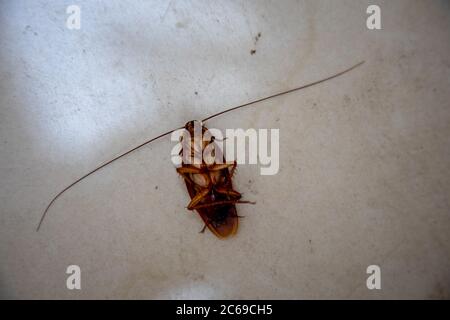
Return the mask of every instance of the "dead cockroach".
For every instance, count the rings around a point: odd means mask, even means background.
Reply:
[[[187,122],[184,128],[188,134],[189,140],[187,144],[188,155],[183,154],[183,149],[181,149],[180,154],[184,159],[189,158],[189,164],[182,160],[182,166],[177,168],[177,172],[184,178],[191,200],[187,208],[189,210],[196,210],[199,214],[206,225],[201,232],[207,227],[219,238],[224,238],[236,233],[238,225],[238,217],[235,203],[252,203],[254,202],[240,200],[242,195],[232,188],[232,178],[237,165],[236,161],[227,164],[221,153],[222,162],[218,163],[212,161],[208,164],[201,156],[201,160],[197,163],[192,163],[192,159],[199,155],[203,155],[204,151],[211,146],[212,153],[218,152],[219,149],[214,145],[215,137],[211,135],[207,137],[207,128],[200,122],[202,139],[195,139],[195,126],[196,120]],[[181,137],[181,142],[184,138],[185,137]]]
[[[232,183],[232,179],[236,166],[236,162],[230,163],[216,164],[208,165],[203,162],[197,166],[184,164],[179,168],[177,168],[177,172],[184,178],[191,200],[187,208],[190,210],[196,210],[204,221],[205,225],[204,230],[207,226],[218,238],[224,238],[235,233],[237,230],[239,217],[235,205],[237,203],[252,203],[250,202],[241,200],[241,194],[233,189]],[[42,215],[36,230],[39,231],[48,211],[53,203],[66,191],[82,180],[106,166],[119,159],[144,146],[179,129],[186,129],[189,133],[193,133],[195,120],[186,123],[184,127],[179,128],[169,131],[151,139],[112,159],[91,171],[72,183],[61,191],[50,201]],[[290,90],[275,94],[225,110],[210,116],[200,121],[203,134],[207,129],[203,124],[210,119],[231,111],[286,94],[313,86],[320,83],[330,80],[350,71],[363,64],[363,61],[345,70],[331,76]],[[214,144],[214,137],[208,141],[203,141],[199,152],[213,142]],[[195,153],[194,147],[190,153]]]

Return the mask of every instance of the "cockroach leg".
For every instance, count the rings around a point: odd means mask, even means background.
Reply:
[[[214,136],[211,137],[211,142],[217,141],[222,142],[223,142],[228,138],[226,137],[222,139],[219,139]]]
[[[207,225],[208,224],[204,224],[204,226],[199,233],[204,233],[206,229]]]
[[[191,208],[193,209],[197,209],[211,207],[221,205],[230,204],[234,204],[238,203],[243,204],[256,204],[256,202],[249,201],[235,200],[227,200],[223,201],[218,201],[210,203],[203,204],[199,204]]]
[[[197,174],[201,173],[201,169],[197,168],[198,167],[188,166],[184,166],[176,169],[178,173],[182,175],[185,174]]]
[[[237,166],[237,161],[235,160],[232,167],[231,166],[230,173],[230,178],[231,180],[234,176]]]
[[[187,209],[189,210],[193,210],[195,209],[197,204],[206,197],[210,193],[210,189],[209,188],[205,188],[197,193],[193,199],[192,197],[192,199],[188,205]]]
[[[208,170],[211,171],[218,171],[229,168],[232,168],[237,165],[236,164],[234,161],[233,163],[215,164],[208,166]]]
[[[215,187],[214,190],[218,193],[226,195],[235,199],[239,199],[243,196],[240,193],[232,189],[225,187]]]

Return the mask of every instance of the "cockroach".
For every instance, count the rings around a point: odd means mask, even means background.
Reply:
[[[209,165],[203,158],[198,164],[182,162],[182,166],[177,168],[177,172],[184,178],[191,200],[187,207],[188,210],[196,210],[204,221],[205,225],[201,232],[205,230],[206,227],[219,238],[225,238],[233,234],[237,231],[239,217],[235,205],[237,203],[255,203],[249,201],[241,200],[241,194],[232,188],[232,178],[237,165],[236,161],[227,164],[222,154],[222,163],[211,162]],[[211,136],[207,137],[206,133],[208,129],[201,122],[201,140],[195,141],[195,120],[186,123],[184,128],[189,134],[188,152],[191,153],[187,155],[191,160],[197,155],[203,155],[205,149],[212,146],[211,150],[218,150],[215,145],[215,137]],[[185,156],[182,149],[179,155]],[[181,136],[181,141],[185,138]]]
[[[177,168],[177,172],[183,177],[191,200],[188,205],[187,210],[196,210],[201,217],[205,225],[202,231],[204,231],[206,227],[219,238],[225,238],[236,233],[238,226],[238,221],[239,217],[235,205],[238,203],[255,203],[249,201],[241,200],[241,194],[233,189],[232,180],[236,167],[236,162],[208,165],[204,161],[197,165],[185,164],[183,163],[181,167]],[[81,181],[94,173],[115,161],[179,129],[184,129],[191,134],[191,138],[194,134],[195,119],[186,123],[184,127],[174,129],[148,140],[99,166],[81,177],[59,192],[49,203],[43,213],[36,230],[39,230],[51,206],[62,194]],[[365,62],[362,61],[352,67],[323,79],[285,91],[262,98],[231,108],[212,115],[200,121],[202,134],[208,130],[203,124],[209,120],[220,115],[273,98],[307,88],[324,82],[340,76],[356,68]],[[208,141],[201,141],[200,152],[210,144],[214,142],[214,136]],[[195,153],[195,141],[190,153]],[[179,155],[182,155],[182,149]]]

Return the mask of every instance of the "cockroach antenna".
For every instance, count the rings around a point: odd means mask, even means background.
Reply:
[[[103,168],[115,161],[147,145],[165,136],[170,134],[175,131],[185,127],[181,127],[169,131],[158,136],[148,140],[110,160],[87,173],[75,181],[59,192],[49,203],[43,213],[40,220],[38,225],[36,231],[39,231],[42,224],[50,208],[57,199],[68,190],[81,181]],[[366,61],[362,61],[357,64],[345,70],[320,80],[298,87],[289,90],[252,101],[232,108],[227,109],[218,113],[212,115],[202,120],[203,123],[213,118],[232,111],[242,108],[267,100],[290,93],[311,87],[324,82],[340,76],[362,65]]]

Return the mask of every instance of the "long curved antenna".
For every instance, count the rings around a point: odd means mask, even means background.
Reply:
[[[269,96],[240,105],[223,111],[210,116],[202,120],[202,122],[204,122],[210,119],[228,112],[241,108],[254,104],[286,94],[303,89],[307,88],[332,79],[340,76],[356,68],[364,63],[366,61],[362,61],[357,64],[343,71],[328,77],[321,80],[317,81],[286,91]]]
[[[46,208],[41,218],[37,228],[36,231],[40,231],[39,230],[44,220],[49,209],[54,202],[66,191],[82,180],[94,173],[113,162],[140,148],[154,141],[167,135],[172,133],[174,131],[183,128],[178,128],[162,134],[145,142],[130,150],[118,156],[98,167],[83,176],[72,183],[57,194],[51,201]]]
[[[58,193],[50,202],[42,215],[36,230],[38,232],[45,218],[47,213],[54,202],[66,191],[87,177],[91,175],[106,166],[119,159],[144,146],[175,131],[184,127],[181,127],[162,134],[154,138],[150,139],[128,151],[116,157],[91,171],[75,181]],[[276,97],[313,86],[320,83],[330,80],[346,73],[350,71],[363,64],[366,61],[363,61],[343,71],[318,81],[313,82],[293,89],[272,95],[247,103],[228,109],[212,115],[202,120],[203,123],[208,120],[228,112],[241,108]]]

